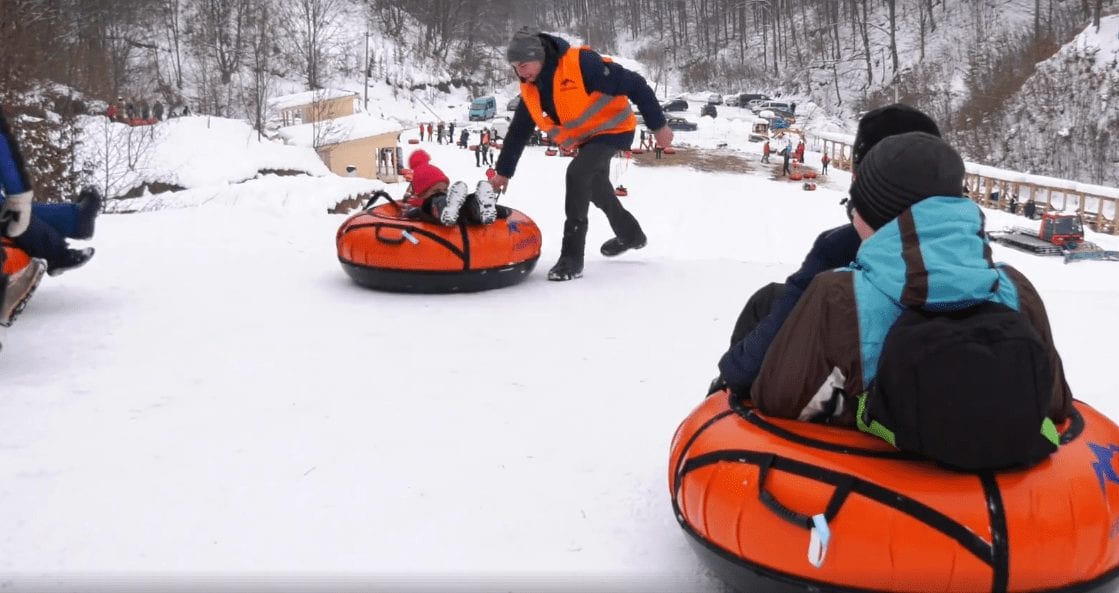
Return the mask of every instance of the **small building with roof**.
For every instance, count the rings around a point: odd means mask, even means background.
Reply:
[[[379,179],[387,183],[396,183],[402,166],[402,154],[399,145],[399,138],[403,128],[398,122],[373,116],[367,113],[356,113],[348,115],[282,127],[277,132],[285,143],[314,148],[328,168],[337,175]]]
[[[310,123],[347,116],[355,113],[354,106],[359,93],[334,89],[317,89],[273,98],[268,101],[269,108],[277,115],[276,124],[281,127]]]

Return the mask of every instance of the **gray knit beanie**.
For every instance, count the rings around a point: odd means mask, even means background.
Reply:
[[[933,196],[961,196],[965,171],[963,160],[953,148],[937,136],[924,132],[911,132],[884,138],[866,153],[858,167],[850,190],[851,202],[862,218],[872,229],[878,229],[921,200]]]
[[[507,49],[507,61],[513,63],[535,61],[543,61],[545,56],[545,51],[543,42],[536,32],[526,28],[522,28],[513,37]]]

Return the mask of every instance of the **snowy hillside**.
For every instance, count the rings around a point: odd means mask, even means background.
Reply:
[[[999,131],[991,145],[991,159],[1003,162],[1005,166],[1028,172],[1055,166],[1064,177],[1119,187],[1119,145],[1112,140],[1119,136],[1119,15],[1103,18],[1099,31],[1090,26],[1066,45],[1052,58],[1038,65],[1037,72],[1007,104],[1002,118],[992,124]]]

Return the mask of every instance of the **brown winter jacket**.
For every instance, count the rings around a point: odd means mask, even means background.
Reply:
[[[751,399],[760,412],[777,417],[807,420],[817,418],[833,391],[833,384],[843,390],[843,402],[828,422],[848,426],[855,425],[856,396],[865,391],[859,317],[855,286],[855,271],[839,270],[822,273],[816,276],[770,345],[758,376],[751,389]],[[1072,410],[1072,396],[1064,375],[1062,361],[1054,345],[1051,330],[1043,302],[1033,285],[1017,270],[1003,264],[1001,269],[1017,289],[1019,310],[1026,315],[1047,347],[1053,376],[1052,397],[1048,415],[1056,422],[1062,422]],[[933,274],[913,274],[911,269],[905,282],[928,281]],[[856,263],[867,259],[861,247]],[[867,262],[868,269],[876,264],[881,268],[881,260]],[[893,312],[883,312],[883,316],[897,315]]]

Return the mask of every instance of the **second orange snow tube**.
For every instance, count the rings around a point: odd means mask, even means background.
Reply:
[[[2,273],[6,275],[11,275],[21,270],[29,264],[30,260],[30,256],[24,251],[15,246],[9,239],[5,238],[2,246],[5,253],[5,257],[3,261]]]
[[[364,210],[349,217],[339,228],[336,238],[338,257],[346,273],[359,284],[374,289],[397,292],[426,293],[471,292],[503,287],[518,283],[531,273],[540,255],[541,233],[536,223],[519,211],[499,205],[499,218],[491,225],[470,225],[463,223],[450,227],[433,222],[405,217],[399,205],[384,192],[378,192]],[[372,207],[378,197],[386,197],[390,203]]]
[[[676,516],[697,553],[722,578],[738,590],[772,593],[820,592],[995,593],[1100,593],[1117,591],[1119,580],[1119,426],[1083,402],[1075,401],[1073,417],[1061,427],[1062,445],[1051,457],[1029,469],[1001,472],[959,473],[901,453],[882,440],[851,429],[766,417],[730,398],[725,391],[706,398],[679,427],[672,442],[669,475],[672,503]]]

